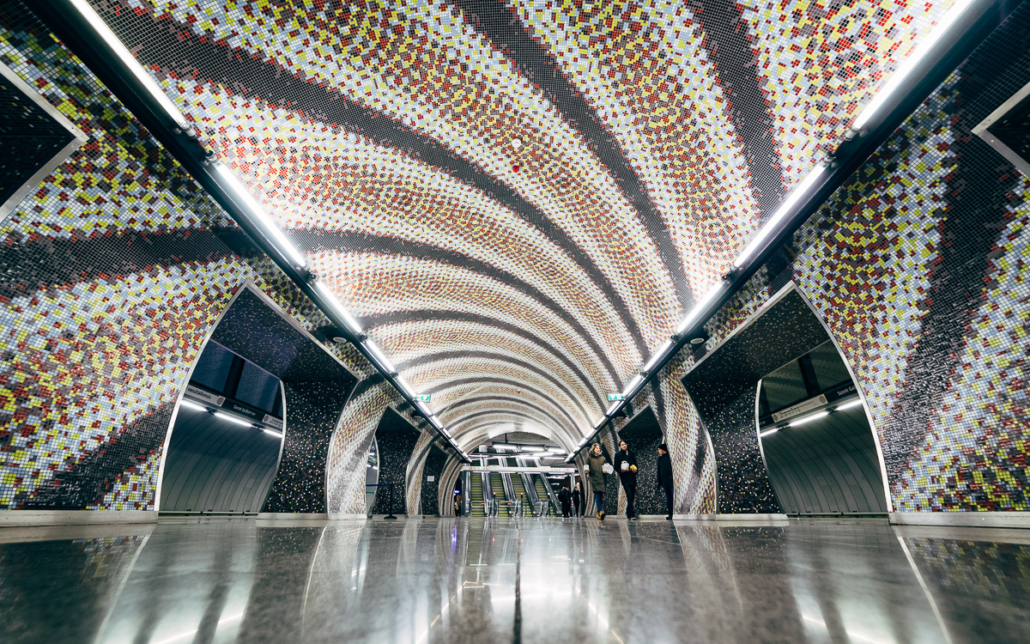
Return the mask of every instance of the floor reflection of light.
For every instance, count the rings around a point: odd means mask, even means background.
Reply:
[[[196,634],[200,629],[194,629],[194,630],[166,639],[154,644],[169,644],[183,639]],[[243,613],[240,614],[224,618],[217,623],[218,626],[241,619],[243,617]]]
[[[870,638],[861,634],[857,634],[849,629],[844,629],[849,638],[862,641],[869,642],[872,644],[884,644],[883,641]],[[824,628],[827,628],[826,624],[822,621],[806,615],[803,615],[804,620],[820,626]]]

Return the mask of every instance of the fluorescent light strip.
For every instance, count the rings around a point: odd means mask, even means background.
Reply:
[[[812,170],[782,203],[771,219],[759,230],[757,234],[747,245],[744,250],[734,261],[734,266],[740,267],[746,262],[748,258],[756,252],[765,240],[777,227],[793,207],[810,189],[815,182],[825,171],[825,165],[817,164]]]
[[[191,409],[198,411],[208,411],[208,408],[188,400],[183,399],[181,402],[181,406],[184,406]]]
[[[772,434],[778,432],[780,428],[777,427],[763,432],[760,432],[760,437],[764,437]]]
[[[416,394],[409,384],[403,377],[398,375],[395,379],[397,384],[404,394],[412,398],[414,398]]]
[[[319,295],[330,304],[336,314],[343,319],[347,327],[355,335],[362,333],[362,328],[355,317],[354,318],[338,300],[335,295],[324,282],[320,281],[315,283],[314,288]]]
[[[802,425],[827,416],[830,413],[827,411],[822,411],[791,422],[789,425],[790,427],[794,427]]]
[[[253,427],[253,423],[244,421],[233,416],[228,415],[221,412],[215,412],[214,415],[222,419],[242,426],[249,427]]]
[[[189,124],[185,116],[171,100],[148,72],[131,53],[103,20],[89,5],[85,0],[71,0],[71,3],[76,9],[90,24],[93,29],[113,50],[118,57],[130,70],[173,121],[182,129],[189,129]]]
[[[638,374],[628,383],[624,392],[624,396],[629,397],[637,385],[641,384],[643,381],[643,377]]]
[[[606,412],[606,416],[610,416],[612,414],[620,407],[621,403],[622,402],[615,402],[610,406]]]
[[[537,446],[521,446],[522,450],[530,452],[541,452],[545,451],[545,448]]]
[[[857,399],[843,405],[836,407],[836,411],[847,410],[859,406],[863,404],[861,399]]]
[[[366,339],[363,343],[366,348],[380,365],[386,373],[394,373],[395,369],[393,365],[379,347],[370,339]]]
[[[655,365],[659,362],[664,355],[674,344],[673,340],[668,340],[657,350],[643,367],[643,371],[650,372]]]
[[[236,177],[226,164],[218,163],[215,167],[217,173],[232,191],[234,200],[242,204],[249,210],[249,214],[256,220],[266,235],[276,246],[276,250],[298,267],[303,267],[306,263],[305,257],[289,241],[281,230],[268,216],[260,205],[251,195],[249,191]]]
[[[889,97],[899,89],[918,64],[933,48],[936,43],[941,39],[972,3],[972,0],[957,0],[952,7],[930,33],[921,40],[916,51],[910,54],[890,79],[877,93],[871,102],[867,104],[851,126],[852,130],[861,130],[875,113],[880,110]]]
[[[262,428],[262,431],[266,433],[267,434],[278,437],[278,438],[282,438],[282,434],[278,432],[268,429]]]
[[[677,335],[684,333],[696,320],[709,304],[720,295],[723,289],[723,283],[719,282],[712,287],[694,306],[676,330]]]

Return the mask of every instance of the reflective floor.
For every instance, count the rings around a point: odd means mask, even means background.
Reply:
[[[132,643],[243,642],[800,642],[1027,642],[1030,624],[1030,536],[1024,531],[897,529],[876,521],[804,521],[764,527],[681,525],[659,522],[524,520],[431,519],[350,525],[216,519],[133,526],[0,530],[0,638],[5,642],[123,642]]]

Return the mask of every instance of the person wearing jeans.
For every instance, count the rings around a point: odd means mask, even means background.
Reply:
[[[668,514],[666,520],[672,520],[673,516],[673,500],[674,496],[673,481],[673,474],[670,456],[669,457],[667,444],[663,443],[658,447],[659,456],[657,464],[657,487],[663,490],[666,496]]]

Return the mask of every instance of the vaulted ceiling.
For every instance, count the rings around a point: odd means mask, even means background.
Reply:
[[[796,183],[841,141],[853,117],[953,1],[832,0],[537,1],[369,1],[89,0],[195,125],[202,141],[242,180],[417,391],[434,395],[430,406],[465,446],[504,427],[544,431],[570,447],[602,417],[607,392],[621,391],[651,354],[665,342],[694,300],[722,275],[750,237]]]

